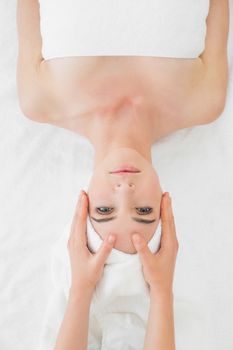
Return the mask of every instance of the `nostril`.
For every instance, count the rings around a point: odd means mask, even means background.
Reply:
[[[135,185],[133,183],[129,183],[128,185],[129,187],[133,187]],[[121,187],[121,184],[116,184],[117,187]]]

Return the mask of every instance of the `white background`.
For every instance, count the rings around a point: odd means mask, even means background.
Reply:
[[[16,87],[17,36],[16,27],[16,1],[1,0],[0,5],[0,350],[34,350],[37,344],[51,286],[49,271],[49,263],[51,247],[61,234],[65,224],[72,215],[79,191],[85,176],[91,172],[93,152],[89,143],[83,138],[70,132],[52,126],[39,124],[25,118],[19,108]],[[180,247],[177,261],[174,285],[175,301],[174,305],[176,329],[177,350],[233,350],[233,344],[233,138],[233,35],[231,27],[229,42],[230,77],[227,101],[224,112],[216,122],[207,125],[182,130],[156,143],[153,147],[153,162],[159,174],[163,189],[170,192],[173,198],[173,204]]]

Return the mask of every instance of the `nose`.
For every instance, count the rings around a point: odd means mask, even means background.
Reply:
[[[115,187],[119,190],[122,190],[127,189],[125,190],[133,189],[135,188],[135,184],[132,181],[128,180],[126,181],[117,181],[115,186],[117,186]]]

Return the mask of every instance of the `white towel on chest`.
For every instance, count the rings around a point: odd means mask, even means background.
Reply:
[[[111,350],[118,349],[116,350],[142,349],[145,333],[149,309],[149,287],[144,279],[142,267],[138,254],[130,254],[122,252],[113,248],[106,261],[102,278],[96,286],[91,303],[89,321],[89,330],[88,349],[93,350],[98,349]],[[51,271],[53,284],[63,292],[67,301],[70,286],[71,274],[69,256],[67,245],[70,232],[71,223],[66,225],[64,232],[52,249]],[[103,241],[95,231],[88,215],[87,226],[87,230],[88,246],[91,251],[96,252]],[[156,252],[160,245],[161,231],[161,225],[159,224],[156,231],[148,243],[148,247],[152,252]],[[56,308],[59,309],[59,304]]]
[[[166,57],[195,58],[203,52],[205,44],[206,26],[206,19],[209,9],[209,0],[97,0],[40,0],[41,31],[43,42],[42,52],[45,59],[68,56],[96,56],[113,55],[159,56]]]

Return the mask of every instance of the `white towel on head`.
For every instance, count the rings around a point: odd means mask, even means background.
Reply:
[[[148,316],[150,299],[149,296],[149,287],[144,278],[141,261],[138,254],[128,254],[113,248],[106,262],[101,280],[97,284],[93,296],[90,309],[89,323],[88,350],[100,349],[107,350],[131,349],[138,350],[143,348],[143,344]],[[71,277],[69,256],[67,248],[67,243],[70,232],[71,223],[67,223],[64,232],[53,248],[52,252],[51,269],[53,285],[60,289],[68,299]],[[96,253],[103,241],[94,228],[88,214],[87,225],[87,239],[89,250]],[[156,252],[159,248],[161,235],[161,225],[160,221],[156,231],[148,243],[148,247],[152,252]],[[51,324],[51,315],[48,316]],[[53,323],[57,324],[55,318]]]
[[[143,346],[149,310],[150,299],[149,294],[149,287],[144,278],[141,261],[138,254],[128,254],[113,248],[106,261],[101,280],[97,283],[90,306],[89,321],[88,344],[88,350],[122,350],[141,350]],[[40,340],[40,346],[38,350],[50,350],[54,349],[58,331],[65,313],[71,282],[71,274],[69,253],[67,247],[73,216],[66,225],[62,234],[52,248],[50,270],[53,286],[43,324],[43,330]],[[87,221],[87,243],[88,247],[91,252],[97,252],[103,241],[99,234],[95,231],[88,214]],[[149,250],[154,253],[159,249],[161,237],[161,222],[159,221],[156,231],[148,243]],[[81,188],[87,192],[89,187],[92,173],[84,179]]]

